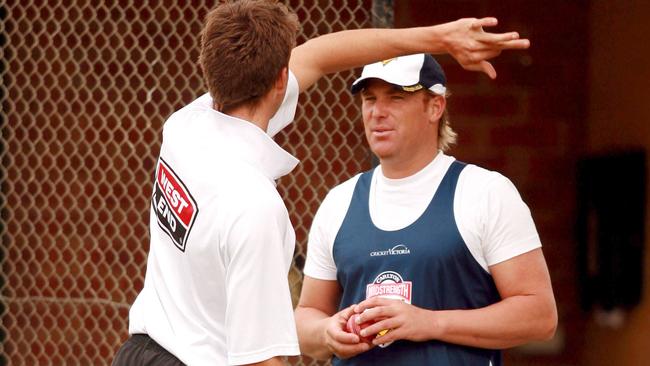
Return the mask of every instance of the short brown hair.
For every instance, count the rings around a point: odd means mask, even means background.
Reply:
[[[244,104],[255,105],[272,87],[282,69],[288,66],[291,51],[296,42],[296,37],[299,27],[297,16],[284,5],[274,0],[228,0],[219,4],[206,15],[204,27],[201,36],[201,48],[199,60],[205,82],[214,102],[215,108],[223,112]]]

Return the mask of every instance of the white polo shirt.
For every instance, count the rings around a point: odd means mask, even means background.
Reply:
[[[164,125],[162,146],[153,190],[150,225],[151,240],[144,286],[131,308],[129,330],[130,334],[145,333],[187,365],[234,365],[258,362],[277,356],[299,354],[299,349],[287,276],[294,252],[295,236],[286,208],[275,187],[275,180],[291,171],[299,161],[273,142],[271,136],[293,121],[298,97],[298,85],[294,75],[290,72],[289,83],[283,104],[269,124],[268,135],[254,124],[214,111],[210,95],[206,94],[172,115]]]
[[[470,164],[460,173],[454,198],[454,216],[461,236],[475,260],[488,272],[490,266],[540,247],[541,243],[529,209],[510,180],[498,173]],[[369,193],[369,210],[373,224],[381,230],[394,231],[407,227],[421,216],[431,201],[445,174],[455,158],[439,152],[432,162],[414,175],[401,179],[389,179],[384,176],[380,166],[374,170]],[[332,189],[325,198],[315,215],[309,235],[307,257],[304,269],[305,275],[322,280],[336,280],[336,267],[332,253],[334,241],[346,215],[359,174]]]

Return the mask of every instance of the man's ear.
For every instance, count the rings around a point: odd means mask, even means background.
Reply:
[[[278,91],[282,93],[284,95],[288,82],[288,67],[285,67],[281,69],[275,82],[274,88]]]
[[[443,96],[435,95],[431,95],[428,101],[427,106],[429,110],[430,120],[431,124],[432,123],[438,122],[441,118],[445,110],[446,106],[446,98]]]

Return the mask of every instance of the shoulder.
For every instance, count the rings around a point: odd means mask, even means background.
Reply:
[[[355,174],[356,175],[334,187],[330,190],[324,199],[321,205],[321,208],[334,209],[343,209],[347,210],[352,196],[358,180],[362,173]]]
[[[282,199],[276,189],[274,182],[264,175],[264,174],[248,164],[239,161],[236,163],[226,164],[222,167],[228,172],[222,172],[224,178],[220,184],[222,197],[222,200],[232,203],[231,207],[234,211],[239,212],[262,214],[272,211],[279,213],[286,212],[286,208]]]
[[[486,169],[469,163],[463,170],[459,177],[457,189],[457,195],[461,195],[465,197],[470,201],[474,201],[491,193],[505,192],[517,192],[513,183],[505,176],[498,172]]]
[[[357,182],[362,173],[360,173],[331,189],[323,200],[316,213],[311,228],[333,234],[338,231],[348,209]]]
[[[473,183],[475,186],[487,188],[486,185],[489,185],[499,181],[509,181],[505,176],[498,172],[494,171],[472,164],[468,164],[465,168],[461,173],[459,179],[463,179],[465,184],[469,184]]]

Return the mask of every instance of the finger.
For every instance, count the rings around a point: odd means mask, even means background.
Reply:
[[[497,76],[496,70],[490,62],[484,60],[480,62],[480,67],[482,71],[488,75],[491,79],[495,79]]]
[[[484,60],[477,63],[471,64],[467,64],[463,65],[463,68],[470,71],[482,72],[489,76],[489,77],[493,79],[496,78],[496,71],[490,63]]]
[[[478,30],[479,29],[483,27],[490,27],[495,26],[499,23],[498,22],[497,18],[491,17],[487,17],[475,20],[471,26],[471,28]]]
[[[365,310],[375,306],[377,299],[376,297],[372,297],[374,298],[367,299],[361,302],[355,306],[354,311],[357,313],[361,313]]]
[[[352,345],[337,345],[334,350],[334,352],[339,358],[343,359],[351,357],[363,352],[368,351],[374,345],[364,342]]]
[[[348,320],[350,316],[351,316],[355,313],[354,309],[355,311],[356,304],[354,304],[344,309],[339,312],[340,316],[346,321]]]
[[[366,311],[360,315],[358,321],[361,323],[374,323],[386,318],[392,317],[396,314],[396,310],[390,305],[394,304],[386,304],[388,305],[377,306],[370,309]]]
[[[355,312],[362,313],[368,309],[375,307],[381,306],[385,306],[396,303],[401,303],[402,301],[398,299],[387,298],[376,296],[365,300],[358,304],[355,308]]]
[[[343,331],[337,331],[330,332],[330,336],[333,341],[338,344],[348,344],[346,345],[356,344],[360,343],[361,340],[359,336],[353,333],[351,333]]]
[[[530,41],[527,39],[515,39],[517,40],[504,41],[499,44],[499,48],[503,50],[506,49],[526,49],[530,47]]]
[[[362,337],[375,336],[381,334],[385,334],[386,332],[399,327],[399,323],[395,320],[391,318],[392,319],[385,319],[377,322],[361,330],[360,334]]]
[[[516,40],[520,37],[518,32],[510,32],[506,33],[485,33],[479,40],[486,43],[498,43]]]
[[[372,341],[373,345],[378,345],[382,344],[387,343],[401,339],[400,335],[399,335],[398,331],[391,330],[387,332],[380,336],[375,337]]]

